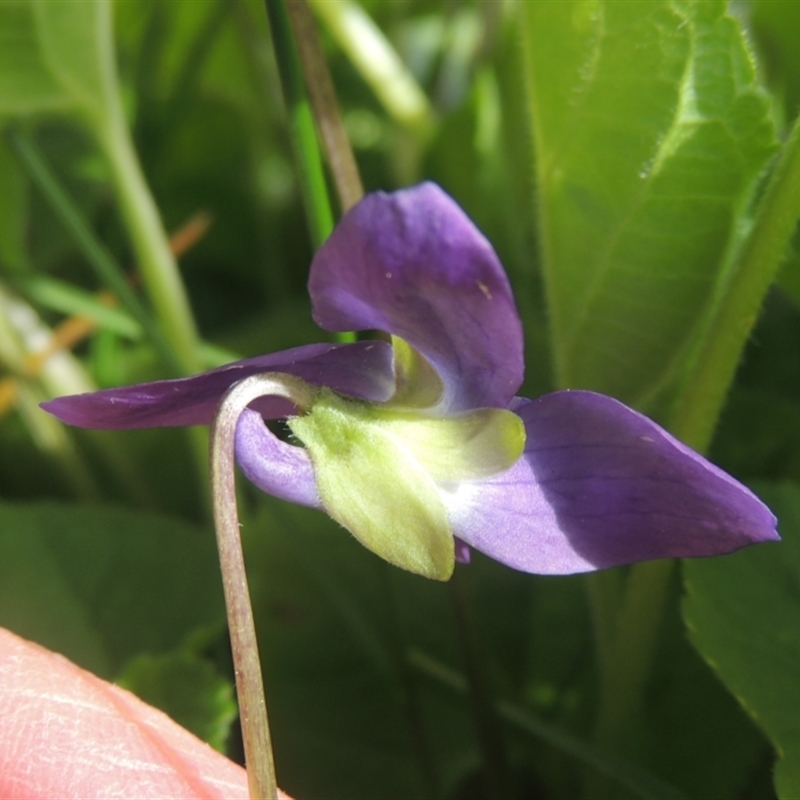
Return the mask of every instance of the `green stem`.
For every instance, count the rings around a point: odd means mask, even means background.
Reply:
[[[63,189],[33,142],[13,128],[6,134],[9,144],[57,216],[62,222],[101,281],[114,292],[128,311],[140,324],[165,363],[174,369],[179,370],[179,363],[158,326],[128,285],[124,271],[94,234],[79,212],[75,204]]]
[[[716,312],[671,416],[669,427],[676,436],[696,449],[703,451],[707,449],[745,344],[757,319],[765,294],[775,277],[800,216],[800,115],[783,149],[757,209],[753,225],[742,247],[730,280],[715,308]]]
[[[293,38],[288,14],[284,0],[265,0],[288,118],[289,128],[306,216],[314,249],[318,249],[328,237],[333,229],[334,222],[310,105],[303,84],[303,76]]]
[[[607,743],[617,743],[624,737],[628,720],[637,710],[651,665],[657,642],[658,625],[664,607],[675,562],[670,559],[641,563],[632,567],[628,576],[625,596],[618,615],[614,645],[607,671],[603,676],[604,692],[597,726],[598,740]]]
[[[510,774],[505,748],[503,731],[490,692],[486,665],[467,595],[466,572],[457,565],[448,586],[457,632],[465,667],[469,692],[478,741],[483,760],[486,795],[489,800],[507,800],[512,797]]]
[[[657,643],[659,628],[668,594],[670,580],[675,562],[669,559],[633,565],[629,573],[624,597],[617,616],[614,634],[604,667],[601,671],[601,690],[595,737],[604,748],[618,752],[628,749],[631,725],[638,713],[649,676]],[[586,784],[584,797],[601,799],[609,796],[609,787],[605,778],[590,775]]]
[[[331,77],[327,65],[313,16],[305,0],[286,0],[288,13],[313,110],[337,190],[342,211],[346,211],[360,200],[364,193],[356,161],[343,123]]]
[[[106,116],[95,127],[98,138],[107,156],[124,220],[136,255],[138,267],[165,338],[174,354],[181,374],[193,374],[202,370],[203,364],[198,336],[187,294],[156,206],[141,169],[117,95],[114,95],[114,103]],[[205,431],[193,427],[187,433],[194,458],[203,499],[208,506],[207,440]]]
[[[159,322],[183,374],[190,374],[200,371],[202,367],[195,324],[184,286],[157,209],[140,166],[130,134],[117,98],[113,108],[93,126],[99,141],[107,157],[121,210],[133,247],[141,275]]]
[[[333,86],[312,16],[304,0],[265,0],[273,35],[274,46],[289,117],[289,124],[309,228],[314,248],[318,249],[330,235],[334,222],[309,100],[303,88],[303,74],[313,105],[313,111],[325,146],[342,210],[346,211],[362,198],[363,188],[358,170],[341,117]],[[341,342],[352,342],[357,339],[353,332],[338,332],[335,338]]]

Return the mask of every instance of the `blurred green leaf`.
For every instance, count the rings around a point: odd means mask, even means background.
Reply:
[[[36,275],[23,278],[16,282],[23,293],[42,307],[72,315],[79,315],[90,319],[98,326],[130,339],[140,340],[143,332],[141,325],[125,311],[103,302],[100,298],[73,285],[46,276]]]
[[[232,682],[221,675],[211,661],[184,648],[178,651],[155,656],[146,654],[133,658],[116,682],[145,701],[161,709],[173,719],[219,751],[224,752],[231,725],[236,720],[238,713]]]
[[[0,139],[0,264],[18,271],[28,268],[29,264],[25,239],[26,227],[28,220],[28,185],[25,176],[16,160],[4,141]],[[2,21],[0,17],[0,37],[2,34]],[[0,87],[3,80],[0,70]],[[2,14],[2,5],[0,5],[0,14]],[[2,51],[2,44],[0,44],[0,54]]]
[[[541,234],[558,384],[593,388],[641,405],[668,380],[690,347],[738,236],[741,217],[757,177],[776,147],[767,101],[755,79],[755,70],[738,22],[727,14],[723,0],[672,2],[594,2],[525,3],[523,19],[537,166]]]
[[[769,741],[751,720],[688,640],[680,608],[682,587],[677,569],[660,629],[660,641],[656,652],[650,684],[640,718],[636,721],[634,751],[637,762],[679,787],[691,798],[713,798],[717,800],[766,800],[772,797],[769,768],[772,753]]]
[[[53,75],[45,60],[34,14],[34,7],[30,0],[4,0],[0,5],[0,115],[26,114],[65,109],[71,105],[71,99],[68,93]],[[54,3],[50,5],[68,5]]]
[[[31,0],[37,30],[42,61],[64,93],[73,103],[96,119],[105,116],[107,107],[117,103],[114,55],[111,20],[111,6],[109,0],[79,0],[70,3],[50,2],[46,0]]]
[[[263,2],[185,0],[169,3],[119,4],[115,7],[122,77],[136,82],[126,87],[136,102],[135,130],[138,149],[168,228],[177,228],[202,207],[212,214],[215,222],[202,242],[180,259],[200,327],[211,337],[226,336],[230,326],[250,325],[256,331],[265,312],[284,308],[292,295],[305,296],[305,275],[312,255],[302,218],[295,213],[299,205],[292,169],[287,160],[289,150]],[[241,344],[239,337],[231,346],[249,354],[263,352],[258,342]],[[289,325],[282,329],[286,339],[297,345]],[[217,32],[212,42],[205,36],[212,22]],[[221,18],[224,5],[230,10]]]
[[[35,504],[0,504],[0,625],[64,654],[82,666],[106,678],[113,678],[127,661],[138,653],[162,653],[176,648],[194,628],[220,625],[224,617],[222,594],[213,536],[208,532],[168,517],[116,508],[39,503]]]
[[[783,540],[780,544],[761,545],[724,558],[690,561],[685,564],[686,595],[683,611],[692,642],[748,712],[769,736],[781,757],[776,767],[775,782],[778,795],[787,800],[800,796],[800,729],[797,724],[800,707],[800,684],[797,679],[797,668],[800,661],[800,488],[793,484],[764,484],[756,487],[778,516]]]
[[[96,116],[102,116],[107,105],[116,102],[115,69],[111,36],[111,6],[109,0],[78,0],[69,3],[49,2],[45,0],[9,0],[0,4],[0,113],[12,115],[64,110],[77,107]]]

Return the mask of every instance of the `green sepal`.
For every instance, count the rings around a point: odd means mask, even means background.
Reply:
[[[430,474],[375,416],[373,406],[340,397],[324,388],[308,414],[289,420],[289,426],[306,447],[313,462],[320,497],[328,513],[351,532],[363,545],[394,565],[429,578],[447,581],[454,569],[454,540],[438,488]]]
[[[396,391],[387,405],[394,407],[421,408],[429,408],[437,404],[444,393],[444,386],[437,372],[423,356],[400,337],[392,335],[393,358],[396,381]]]
[[[483,408],[449,417],[429,416],[390,404],[373,405],[341,397],[327,389],[322,389],[306,415],[288,421],[293,433],[303,442],[313,462],[319,494],[328,513],[353,533],[362,544],[391,563],[424,576],[444,580],[451,576],[454,564],[453,537],[438,484],[480,479],[510,468],[522,454],[525,442],[525,428],[520,418],[508,410]]]

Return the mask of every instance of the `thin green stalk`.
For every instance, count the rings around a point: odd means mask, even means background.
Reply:
[[[12,149],[48,202],[51,208],[72,236],[79,248],[102,282],[115,293],[129,313],[138,321],[163,360],[170,367],[180,371],[180,364],[158,326],[129,286],[124,272],[113,257],[97,238],[81,215],[75,204],[61,186],[34,143],[18,131],[12,129],[5,134]]]
[[[586,584],[596,643],[596,647],[601,676],[609,672],[614,650],[617,620],[621,605],[623,592],[622,577],[621,570],[612,569],[589,573],[586,577]]]
[[[671,432],[700,452],[707,449],[742,352],[759,314],[764,297],[777,272],[800,217],[800,116],[798,116],[758,206],[753,225],[742,247],[729,283],[716,307],[716,314],[669,420]]]
[[[195,373],[202,369],[197,332],[187,294],[157,208],[140,165],[123,107],[115,62],[110,3],[98,7],[102,21],[99,26],[102,31],[99,56],[102,63],[103,84],[102,101],[99,105],[90,104],[84,109],[88,123],[106,157],[120,209],[142,279],[164,337],[168,343],[183,375]]]
[[[346,211],[363,197],[363,188],[358,170],[341,117],[333,86],[312,16],[303,0],[265,0],[272,31],[275,52],[287,107],[295,157],[313,246],[318,249],[331,233],[334,222],[309,100],[303,88],[303,74],[313,105],[313,112],[327,152],[342,211]],[[342,343],[356,341],[356,335],[351,332],[338,332],[335,338]]]
[[[197,332],[185,288],[160,218],[159,213],[142,172],[128,128],[120,108],[116,113],[112,110],[95,128],[100,143],[107,157],[121,210],[133,247],[142,278],[159,322],[183,374],[199,372],[202,368]]]
[[[67,20],[71,12],[58,3],[35,3],[36,24],[43,48],[52,52],[53,75],[75,110],[79,112],[95,138],[107,160],[120,209],[143,281],[162,332],[182,373],[187,374],[198,372],[201,366],[194,322],[182,281],[157,209],[141,168],[126,120],[116,68],[112,13],[114,4],[107,1],[76,4],[76,25],[87,25],[86,30],[80,33]],[[63,35],[66,47],[59,47]]]
[[[456,625],[456,630],[466,671],[468,688],[479,746],[483,759],[486,795],[489,800],[509,800],[513,795],[509,766],[505,748],[504,735],[491,696],[487,667],[467,596],[466,573],[457,564],[453,576],[447,584]]]
[[[630,571],[624,600],[617,619],[617,628],[612,656],[609,662],[607,674],[603,676],[605,691],[598,724],[598,740],[605,742],[617,742],[624,733],[626,722],[638,705],[652,661],[657,641],[657,627],[666,598],[675,561],[670,559],[642,563]]]
[[[606,655],[607,660],[601,672],[601,692],[595,732],[596,741],[605,748],[617,752],[626,750],[632,722],[638,713],[651,669],[658,638],[658,634],[675,561],[669,559],[633,565],[628,575],[624,598],[620,606],[610,650]],[[601,800],[609,796],[609,788],[605,779],[592,774],[587,781],[583,797]]]
[[[302,72],[294,42],[287,9],[283,0],[265,0],[285,103],[287,111],[289,128],[301,192],[313,246],[317,250],[333,231],[334,220],[324,174],[321,156],[308,97],[305,91]]]
[[[364,193],[356,161],[343,123],[331,77],[327,65],[313,16],[305,0],[285,0],[306,85],[339,198],[342,211],[346,211],[360,200]]]
[[[180,374],[188,375],[200,372],[204,366],[199,338],[189,300],[156,205],[141,168],[117,92],[110,94],[105,115],[95,121],[93,128],[108,161],[125,225],[132,244],[141,276],[162,331],[176,359]],[[207,433],[202,428],[191,428],[187,433],[194,458],[203,502],[208,508]]]

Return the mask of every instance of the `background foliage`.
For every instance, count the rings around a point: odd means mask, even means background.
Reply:
[[[344,118],[366,189],[393,189],[429,177],[450,192],[491,239],[509,273],[525,324],[528,396],[566,386],[607,391],[651,415],[759,492],[779,516],[784,543],[680,566],[651,564],[589,577],[544,578],[515,573],[478,555],[449,588],[386,567],[326,518],[241,488],[244,528],[281,786],[302,798],[643,797],[788,798],[800,796],[797,669],[800,656],[800,256],[792,236],[800,210],[800,136],[790,134],[800,105],[800,9],[793,2],[700,0],[488,2],[318,0],[314,6]],[[48,396],[184,373],[325,337],[312,323],[304,284],[313,248],[266,13],[257,0],[5,1],[0,4],[0,460],[0,624],[51,647],[106,678],[118,680],[225,751],[240,759],[219,577],[208,512],[203,433],[165,430],[94,434],[64,428],[36,408]],[[360,8],[385,36],[368,59],[353,15]],[[396,55],[400,72],[380,73],[373,65]],[[474,703],[476,681],[490,704]]]

